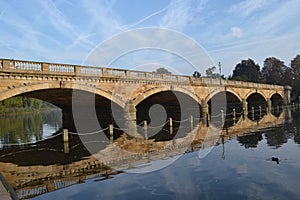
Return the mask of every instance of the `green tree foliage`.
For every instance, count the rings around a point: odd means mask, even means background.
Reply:
[[[264,62],[264,66],[261,73],[262,75],[262,77],[265,83],[283,85],[287,85],[292,83],[292,70],[285,65],[284,62],[274,57],[268,57],[270,58],[266,58]]]
[[[4,114],[7,112],[22,111],[20,110],[27,111],[39,110],[42,108],[53,108],[54,106],[40,100],[26,97],[13,97],[8,99],[7,99],[0,102],[0,114]]]
[[[168,69],[162,68],[158,68],[158,70],[157,68],[155,72],[161,74],[170,74],[172,73],[167,70]]]
[[[249,60],[243,60],[235,66],[235,69],[233,70],[233,74],[231,78],[233,80],[237,80],[255,82],[260,82],[260,66],[253,61],[252,59],[247,59]]]
[[[296,80],[300,80],[300,55],[297,55],[291,62],[291,67],[293,74],[294,79]]]
[[[215,73],[216,69],[216,68],[214,65],[213,67],[206,69],[206,77],[211,78],[220,78],[220,74],[219,73]]]
[[[300,91],[300,80],[298,79],[299,80],[295,80],[292,88],[292,99],[293,101],[297,101],[297,102],[299,101]]]

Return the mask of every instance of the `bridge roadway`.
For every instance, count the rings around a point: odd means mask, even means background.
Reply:
[[[139,138],[129,138],[124,135],[116,140],[94,155],[87,156],[83,159],[64,164],[57,163],[53,164],[45,164],[19,163],[18,154],[24,152],[34,157],[42,150],[38,146],[27,148],[23,147],[18,151],[13,148],[11,153],[8,148],[0,157],[0,170],[6,179],[13,187],[20,198],[27,198],[39,195],[69,186],[74,184],[81,183],[85,180],[91,178],[104,177],[108,178],[108,176],[115,173],[112,169],[123,170],[133,169],[142,165],[149,165],[157,160],[165,160],[184,153],[206,148],[212,147],[232,138],[245,135],[262,129],[281,125],[287,120],[291,120],[291,110],[285,110],[277,117],[271,114],[267,114],[257,121],[253,121],[247,118],[240,117],[235,125],[225,130],[221,130],[211,125],[208,127],[200,123],[195,127],[184,137],[168,141],[155,142],[152,140],[146,140]],[[70,145],[70,152],[66,156],[71,155],[73,150],[78,156],[78,151]],[[49,154],[55,154],[55,149],[49,149]],[[49,159],[54,158],[48,156]]]

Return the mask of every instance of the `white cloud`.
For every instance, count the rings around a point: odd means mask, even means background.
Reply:
[[[245,0],[241,2],[230,7],[229,10],[230,13],[236,13],[241,15],[245,17],[247,17],[254,13],[255,12],[261,9],[272,2],[274,1],[272,0]]]
[[[232,27],[231,29],[231,33],[233,37],[240,38],[241,38],[242,34],[242,30],[238,27]]]
[[[160,26],[163,27],[174,29],[180,31],[186,26],[190,23],[194,23],[193,20],[195,20],[195,16],[199,14],[204,8],[207,2],[206,0],[199,1],[189,0],[175,0],[170,3],[170,5],[161,21]]]

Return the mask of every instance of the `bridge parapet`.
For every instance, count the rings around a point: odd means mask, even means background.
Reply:
[[[144,81],[146,80],[155,81],[170,82],[171,84],[174,82],[181,84],[212,86],[237,87],[249,88],[264,89],[279,91],[291,90],[289,87],[269,84],[256,83],[248,82],[225,80],[216,78],[208,78],[187,76],[183,75],[167,74],[162,74],[154,72],[147,72],[130,70],[109,68],[98,67],[88,66],[82,66],[66,64],[50,63],[30,61],[18,60],[4,59],[0,59],[0,72],[10,73],[31,74],[36,74],[62,76],[78,76],[82,77],[105,78],[125,78]]]
[[[161,80],[179,82],[190,82],[190,76],[186,76],[169,74],[161,74],[154,72],[149,72],[125,70],[121,69],[107,68],[88,66],[81,66],[66,64],[51,63],[28,61],[18,60],[0,59],[0,71],[10,73],[25,73],[30,74],[59,75],[82,76],[95,77],[99,77],[128,78],[146,80]]]

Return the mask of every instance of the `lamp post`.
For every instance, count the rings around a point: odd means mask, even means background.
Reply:
[[[221,63],[219,61],[218,65],[219,69],[220,83],[221,85]]]

